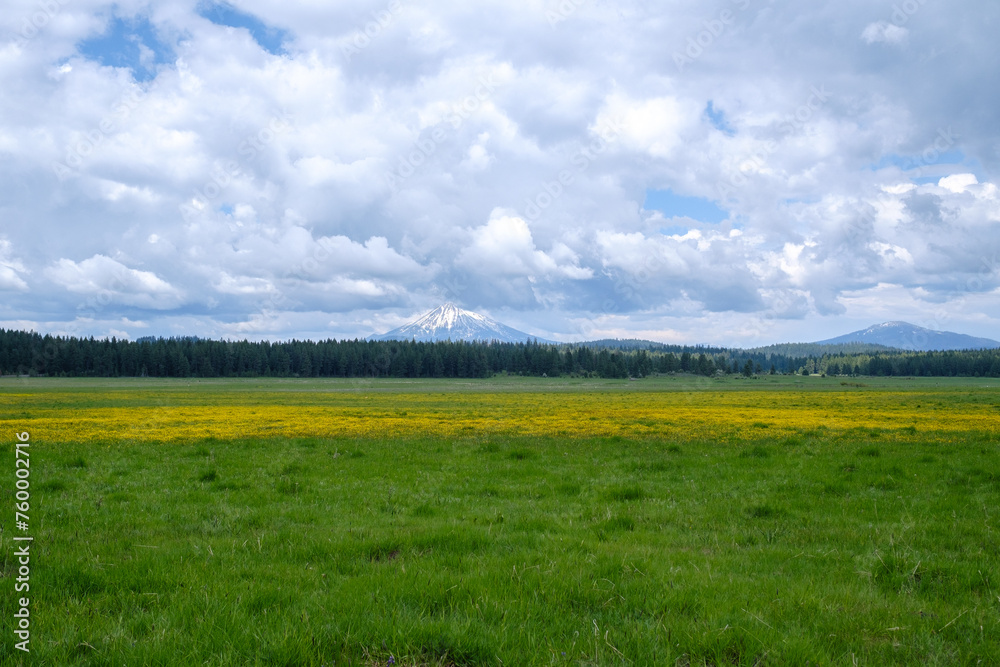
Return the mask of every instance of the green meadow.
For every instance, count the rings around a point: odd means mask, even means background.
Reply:
[[[0,380],[3,462],[0,603],[3,631],[0,662],[9,665],[1000,665],[1000,434],[1000,382],[968,379],[769,378],[713,380],[675,377],[628,381],[499,378],[473,381],[225,380],[206,381]],[[101,405],[219,404],[279,398],[283,403],[366,400],[366,409],[393,406],[412,393],[439,393],[446,412],[450,397],[532,393],[540,405],[582,393],[754,392],[763,406],[784,392],[800,392],[818,412],[847,391],[877,400],[887,392],[904,392],[914,409],[982,415],[993,428],[926,433],[918,429],[814,427],[770,436],[765,422],[751,443],[707,436],[704,428],[664,437],[523,436],[470,431],[462,436],[310,437],[197,438],[171,443],[92,436],[52,444],[33,422],[42,415],[81,414]],[[30,431],[30,655],[14,649],[15,577],[15,434]]]

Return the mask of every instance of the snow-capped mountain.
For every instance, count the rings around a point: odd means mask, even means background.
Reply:
[[[980,349],[1000,348],[1000,342],[994,340],[949,332],[937,331],[898,321],[884,323],[841,336],[818,342],[818,344],[836,344],[856,342],[878,344],[901,349],[920,351],[943,350]]]
[[[483,315],[462,309],[452,303],[446,303],[412,322],[383,334],[372,336],[371,340],[407,340],[427,342],[451,340],[456,341],[472,341],[527,342],[533,340],[540,342],[546,341],[514,329]]]

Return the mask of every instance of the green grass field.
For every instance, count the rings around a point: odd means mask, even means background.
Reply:
[[[1000,665],[1000,384],[996,380],[784,378],[710,380],[678,377],[633,382],[504,378],[476,381],[143,381],[3,379],[0,384],[4,463],[0,612],[9,628],[16,608],[14,542],[14,432],[31,431],[31,654],[16,651],[13,629],[4,631],[0,662],[10,665]],[[730,396],[767,408],[795,396],[820,424],[783,429],[747,412],[753,439],[714,434],[710,424],[661,436],[518,435],[516,426],[500,432],[470,429],[460,435],[320,436],[205,437],[169,442],[87,434],[47,443],[44,418],[83,416],[109,406],[139,415],[165,405],[216,406],[263,404],[378,413],[426,411],[444,422],[499,394],[521,401],[523,415],[585,395],[619,405],[719,405],[719,418],[736,419]],[[855,402],[903,401],[891,428],[821,422],[848,395]],[[936,432],[905,425],[902,416],[934,410]],[[948,414],[982,417],[985,427],[948,430]]]

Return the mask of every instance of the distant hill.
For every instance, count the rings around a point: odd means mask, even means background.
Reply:
[[[988,349],[1000,348],[1000,341],[950,332],[936,331],[904,322],[887,322],[837,337],[821,341],[816,344],[823,345],[857,343],[875,344],[904,350],[921,351]]]
[[[531,341],[550,342],[507,326],[486,316],[460,308],[452,303],[446,303],[411,322],[384,334],[371,336],[370,340],[399,340],[423,342],[448,341],[487,342],[496,341],[508,343],[523,343]]]
[[[844,354],[869,354],[894,350],[894,348],[879,344],[856,342],[833,344],[809,343],[792,343],[776,344],[752,348],[732,348],[704,345],[691,345],[669,344],[639,339],[602,339],[566,345],[599,349],[612,349],[626,351],[645,350],[651,352],[656,352],[680,354],[684,352],[695,354],[718,355],[763,355],[768,358],[774,355],[793,357],[821,357],[825,355]]]
[[[627,351],[645,350],[655,352],[667,352],[680,353],[685,352],[711,354],[725,353],[729,348],[703,345],[689,345],[669,344],[641,339],[600,339],[598,340],[564,344],[571,346],[598,349],[611,349]]]
[[[885,345],[861,342],[847,342],[845,343],[791,343],[777,344],[748,349],[746,352],[755,353],[762,353],[769,357],[773,355],[795,357],[821,357],[825,355],[848,355],[898,351],[898,349]]]

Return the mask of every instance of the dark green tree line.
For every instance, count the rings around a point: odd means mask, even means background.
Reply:
[[[622,378],[681,372],[703,375],[731,374],[751,377],[767,373],[823,373],[831,375],[1000,377],[1000,350],[913,352],[889,350],[796,356],[771,351],[639,344],[597,346],[593,344],[485,343],[346,340],[268,342],[226,341],[186,338],[128,340],[63,337],[0,329],[0,374],[108,377],[361,377],[434,378],[479,378],[501,373],[552,377],[564,375]]]

